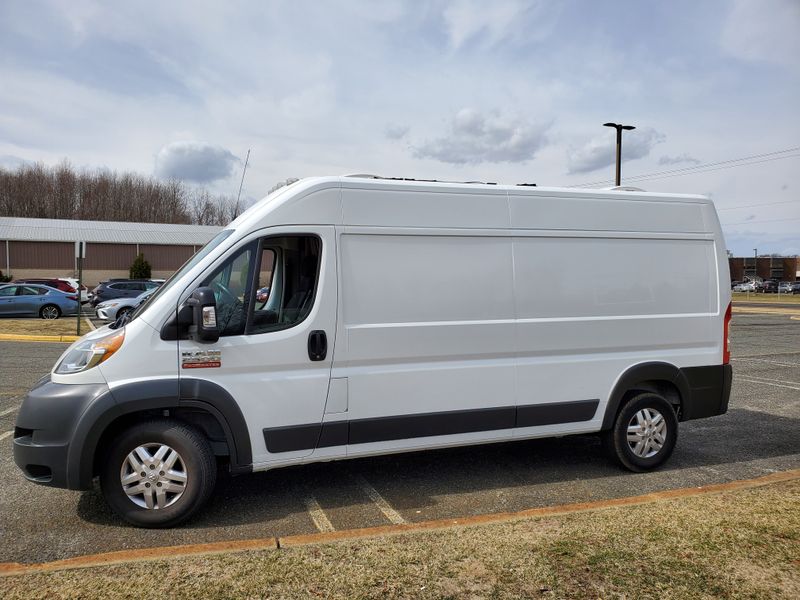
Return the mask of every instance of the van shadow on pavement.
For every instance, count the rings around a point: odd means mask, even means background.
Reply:
[[[264,525],[305,511],[302,499],[312,494],[326,510],[369,503],[356,484],[356,477],[363,477],[409,521],[442,518],[643,494],[653,491],[708,484],[755,476],[751,468],[736,464],[796,454],[800,420],[736,407],[725,415],[711,419],[681,423],[677,449],[665,466],[649,474],[632,474],[618,467],[603,455],[598,435],[589,435],[502,443],[299,466],[239,477],[221,476],[210,503],[184,529],[255,524]],[[97,488],[82,494],[78,506],[78,515],[87,522],[118,526],[123,522],[106,507]],[[283,535],[280,530],[270,535]]]

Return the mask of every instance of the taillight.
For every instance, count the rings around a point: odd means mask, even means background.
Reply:
[[[730,340],[729,335],[730,323],[732,315],[732,306],[729,302],[725,315],[724,320],[723,350],[723,364],[730,364]]]

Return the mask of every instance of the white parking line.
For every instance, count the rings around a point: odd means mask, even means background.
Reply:
[[[406,520],[391,506],[369,482],[360,476],[354,476],[354,478],[361,489],[377,506],[384,516],[393,524],[405,524]]]
[[[769,385],[776,387],[788,389],[796,390],[800,391],[800,387],[779,384],[766,381],[762,381],[745,378],[741,376],[737,378],[738,380],[753,383]]]
[[[796,363],[788,363],[756,358],[732,358],[731,361],[745,361],[752,362],[752,361],[765,363],[772,364],[780,366],[793,367],[800,367],[800,364]]]
[[[13,407],[0,412],[0,417],[4,416],[13,412],[18,409],[15,407]]]
[[[304,497],[304,503],[309,514],[317,529],[321,532],[330,532],[335,531],[335,529],[317,501],[313,496]]]
[[[13,434],[13,430],[5,432],[1,434],[0,435],[0,440],[4,440],[5,439]]]
[[[770,378],[766,378],[758,376],[752,375],[746,375],[744,376],[754,380],[758,380],[767,383],[773,383],[773,382],[791,385],[800,386],[800,382],[792,381],[781,380]]]

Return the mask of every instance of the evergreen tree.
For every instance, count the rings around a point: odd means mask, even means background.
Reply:
[[[130,268],[129,275],[131,279],[151,279],[151,265],[145,259],[143,253],[139,253]]]

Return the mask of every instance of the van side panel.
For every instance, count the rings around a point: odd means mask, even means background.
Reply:
[[[609,231],[667,233],[672,232],[695,233],[710,231],[704,224],[703,203],[655,200],[650,198],[636,199],[636,194],[627,192],[623,198],[579,198],[572,196],[558,197],[544,196],[537,190],[532,190],[527,194],[512,192],[509,197],[511,227],[515,229]]]
[[[510,437],[514,414],[514,357],[515,335],[511,259],[512,243],[510,237],[426,235],[423,229],[416,235],[367,235],[350,228],[340,238],[342,331],[347,343],[337,346],[333,376],[348,376],[348,415],[353,439],[354,427],[370,426],[364,419],[426,415],[421,421],[397,418],[388,425],[417,431],[384,433],[385,442],[360,443],[359,451],[408,447],[410,441],[401,439],[420,437],[418,432],[452,431],[437,425],[448,418],[439,413],[459,412],[464,434],[474,428],[475,410],[502,409],[485,414],[488,419],[511,420],[496,437]]]
[[[602,400],[592,421],[575,430],[597,430],[601,425],[609,395],[620,375],[633,365],[650,361],[661,361],[680,367],[702,366],[719,364],[721,338],[717,330],[717,274],[714,241],[709,239],[666,239],[645,234],[632,238],[596,237],[588,238],[576,233],[569,237],[515,237],[513,241],[515,286],[519,332],[518,404],[527,404],[593,398]],[[534,430],[523,428],[514,433],[519,436],[531,435]]]

